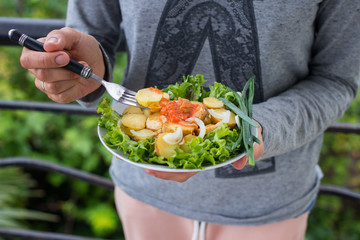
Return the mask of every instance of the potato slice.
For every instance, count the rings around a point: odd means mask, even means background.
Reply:
[[[122,124],[130,129],[136,130],[140,130],[145,128],[146,124],[147,117],[143,114],[130,113],[123,116],[122,115],[121,122]]]
[[[194,113],[193,116],[194,117],[201,119],[199,120],[204,120],[206,116],[208,113],[208,112],[204,104],[199,104],[199,106],[197,110],[198,111]]]
[[[190,142],[195,138],[197,137],[194,135],[189,134],[185,136],[184,135],[183,141],[184,139],[184,143],[180,145],[180,150],[181,148],[184,152],[188,153],[191,153],[191,151],[190,147],[186,144]]]
[[[188,123],[184,122],[180,124],[175,123],[171,122],[166,122],[163,126],[163,132],[175,132],[177,128],[181,128],[183,132],[183,136],[184,135],[192,134],[197,128],[197,125],[193,123]]]
[[[221,121],[222,119],[223,118],[219,118],[213,115],[210,114],[211,110],[209,110],[211,121],[211,123],[215,123],[215,124]],[[214,112],[215,110],[216,115],[222,116],[227,111],[225,108],[222,108],[218,109],[213,109]]]
[[[122,131],[123,132],[127,135],[132,139],[133,139],[133,136],[129,128],[124,126],[122,123],[120,126],[120,128]]]
[[[151,113],[152,113],[150,109],[144,109],[142,110],[143,114],[145,114],[148,118]]]
[[[224,106],[223,102],[214,97],[206,97],[208,98],[204,98],[203,101],[204,105],[208,108],[212,109],[216,109],[223,108]]]
[[[175,155],[176,154],[175,149],[178,148],[179,148],[179,144],[170,144],[166,142],[163,138],[167,133],[162,133],[156,138],[155,145],[155,151],[158,156],[161,156],[165,158],[169,158]]]
[[[216,129],[219,125],[215,124],[209,124],[205,126],[205,135]],[[200,129],[196,129],[195,131],[196,135],[199,135]]]
[[[167,93],[163,93],[161,90],[153,88],[149,87],[151,88],[147,88],[141,89],[136,93],[136,99],[139,104],[150,109],[155,111],[160,110],[159,108],[160,106],[159,105],[160,101],[164,98],[168,100],[169,99],[169,95]]]
[[[134,130],[130,130],[130,131],[132,135],[132,139],[136,141],[145,140],[145,139],[155,137],[153,136],[157,135],[157,133],[149,129],[145,129],[147,128],[139,130],[138,131]]]
[[[211,115],[207,112],[207,113],[204,119],[203,120],[204,124],[207,125],[212,123],[211,119]]]
[[[141,109],[141,108],[133,106],[129,106],[123,111],[122,115],[125,115],[130,113],[134,113],[141,114],[143,113]]]
[[[236,125],[235,115],[236,116],[233,112],[231,112],[229,122],[226,124],[230,127],[228,128],[234,128]]]
[[[156,131],[162,128],[164,124],[166,121],[166,117],[163,116],[158,112],[154,113],[151,113],[148,117],[146,121],[146,128]]]
[[[230,111],[230,115],[229,121],[228,121],[227,125],[231,128],[235,127],[236,123],[235,119],[235,115],[234,113]],[[213,109],[217,114],[221,115],[225,113],[227,111],[229,111],[224,108],[221,108],[217,109]],[[211,114],[211,119],[212,123],[217,123],[223,120],[221,119],[216,117],[212,115]]]

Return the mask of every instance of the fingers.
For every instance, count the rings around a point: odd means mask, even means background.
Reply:
[[[64,80],[69,80],[78,79],[81,77],[80,76],[66,69],[62,68],[58,69],[29,69],[29,73],[30,72],[38,79],[42,81],[49,82],[54,82]]]
[[[24,48],[20,59],[21,64],[24,68],[31,69],[41,68],[45,69],[52,68],[58,68],[64,66],[68,64],[70,60],[69,54],[66,54],[71,52],[72,58],[77,59],[76,55],[77,51],[74,51],[81,40],[83,35],[84,34],[73,29],[65,27],[59,30],[53,30],[44,38],[38,40],[44,43],[44,48],[46,52],[38,52],[34,51]]]
[[[76,48],[76,45],[81,41],[82,33],[73,29],[68,27],[65,27],[58,30],[54,30],[50,32],[47,36],[44,41],[44,47],[45,51],[50,52],[66,50],[68,50]]]
[[[164,180],[169,180],[179,182],[184,182],[188,180],[190,178],[198,173],[199,172],[183,172],[185,173],[179,172],[180,173],[172,172],[166,172],[153,170],[149,169],[145,169],[145,172],[150,175]]]
[[[68,90],[75,86],[77,83],[78,85],[78,79],[68,80],[59,81],[53,82],[49,82],[43,81],[37,78],[35,80],[35,86],[40,90],[48,94],[59,94]]]
[[[79,89],[78,84],[79,86],[79,80],[77,79],[52,82],[45,82],[38,79],[35,79],[35,86],[40,90],[44,92],[48,97],[54,101],[61,103],[68,103],[74,101],[77,98],[81,98],[76,96],[80,96]],[[75,99],[74,98],[75,95]]]
[[[20,58],[20,62],[22,66],[23,67],[27,69],[41,69],[58,68],[64,66],[68,64],[70,60],[70,57],[64,52],[46,52],[48,53],[32,51],[24,47]]]
[[[239,170],[243,169],[246,165],[248,161],[248,155],[245,155],[244,157],[233,163],[233,167],[238,170]]]
[[[45,82],[35,78],[35,84],[37,88],[47,94],[48,97],[52,100],[59,103],[68,103],[79,99],[83,97],[96,90],[101,85],[91,80],[87,80],[81,78],[79,79],[67,80],[52,82]],[[89,85],[89,81],[94,82]]]

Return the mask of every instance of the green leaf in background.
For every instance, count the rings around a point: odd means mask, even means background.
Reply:
[[[94,206],[93,206],[91,210],[87,211],[86,216],[85,214],[85,219],[92,227],[97,236],[105,236],[107,233],[112,232],[116,229],[118,216],[117,217],[116,211],[112,205],[104,204],[100,203]]]
[[[56,215],[28,209],[19,208],[18,203],[23,200],[33,195],[34,190],[32,189],[35,185],[35,182],[31,179],[29,175],[24,173],[17,168],[13,168],[0,169],[0,227],[5,228],[27,228],[23,221],[26,220],[31,220],[52,221],[50,222],[58,221],[58,217]]]

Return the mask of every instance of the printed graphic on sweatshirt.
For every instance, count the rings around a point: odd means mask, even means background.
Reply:
[[[215,174],[216,178],[232,178],[245,177],[255,175],[270,173],[275,172],[275,158],[268,158],[270,159],[265,159],[260,161],[256,161],[255,166],[250,166],[246,165],[242,170],[238,170],[234,168],[232,164],[216,169]]]
[[[148,67],[146,87],[155,86],[162,88],[181,80],[183,75],[196,74],[192,72],[204,47],[205,42],[209,44],[210,52],[205,54],[211,59],[214,70],[215,80],[240,92],[248,79],[255,75],[255,91],[254,102],[261,102],[263,98],[257,34],[252,0],[221,0],[217,1],[191,0],[168,0],[166,4],[159,23],[152,48]],[[246,175],[259,174],[275,171],[275,160],[265,161],[255,168],[243,169],[241,177],[246,170]],[[216,177],[225,178],[240,177],[239,173],[231,165],[215,170]]]
[[[216,81],[224,84],[236,90],[241,90],[247,80],[252,76],[256,76],[255,89],[255,102],[261,101],[263,97],[261,82],[257,35],[252,0],[229,0],[211,1],[179,0],[168,0],[166,4],[160,20],[152,48],[147,75],[147,87],[156,85],[160,88],[166,87],[170,83],[182,80],[182,76],[191,74],[194,67],[203,48],[205,41],[209,42],[211,52],[209,55],[212,59]]]

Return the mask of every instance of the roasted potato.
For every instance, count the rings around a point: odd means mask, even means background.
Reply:
[[[181,128],[183,132],[183,136],[184,135],[192,134],[197,128],[197,125],[194,123],[190,123],[184,122],[180,124],[175,123],[171,122],[166,122],[163,126],[163,132],[175,132],[177,128]]]
[[[236,125],[235,115],[236,116],[233,112],[231,112],[229,122],[226,124],[230,127],[228,128],[234,128]]]
[[[145,108],[145,109],[142,110],[143,114],[145,114],[148,118],[151,113],[152,113],[150,109]]]
[[[166,121],[166,117],[159,114],[161,113],[157,112],[155,113],[151,113],[148,117],[146,121],[146,128],[156,131],[162,128],[164,124]]]
[[[185,136],[184,136],[183,140],[184,140],[183,144],[180,145],[180,150],[181,148],[184,152],[189,153],[191,152],[191,150],[189,146],[186,144],[190,142],[195,138],[197,137],[194,135],[189,134]]]
[[[132,135],[132,139],[135,141],[144,140],[148,138],[154,137],[157,133],[149,129],[145,129],[147,128],[139,130],[138,131],[132,130],[130,130],[130,131]]]
[[[143,106],[148,108],[153,111],[158,110],[160,110],[160,106],[159,105],[160,101],[164,98],[168,100],[169,99],[169,95],[166,93],[160,92],[162,91],[154,88],[143,88],[145,89],[140,89],[136,94],[136,99],[139,104]]]
[[[203,103],[207,108],[214,109],[224,108],[224,106],[223,102],[214,97],[207,97],[203,99]]]
[[[133,136],[129,128],[124,126],[122,123],[120,126],[121,131],[127,135],[132,139],[133,139]]]
[[[163,139],[163,137],[168,133],[163,133],[157,136],[155,143],[155,151],[158,156],[161,156],[165,158],[169,158],[175,155],[176,154],[175,150],[177,147],[178,149],[180,145],[178,144],[170,144]]]
[[[145,128],[146,124],[147,117],[143,114],[130,113],[122,116],[121,121],[122,124],[130,129],[136,130],[140,130]]]
[[[199,104],[199,106],[197,110],[199,110],[192,116],[198,118],[202,120],[204,120],[206,116],[208,113],[208,112],[204,104]]]
[[[143,113],[141,109],[141,108],[133,106],[129,106],[123,111],[122,115],[125,115],[130,113],[134,113],[141,114]]]
[[[228,123],[226,124],[231,128],[235,127],[236,123],[235,119],[235,115],[234,113],[230,111],[225,109],[226,108],[220,108],[218,109],[213,109],[217,114],[221,115],[225,114],[226,111],[229,111],[230,113],[230,118]],[[212,115],[211,114],[211,119],[212,123],[217,123],[223,120],[221,119],[216,117]]]
[[[216,129],[219,125],[213,124],[209,124],[205,126],[205,135]],[[195,132],[196,135],[199,135],[200,131],[200,129],[196,129]]]
[[[204,124],[207,125],[212,123],[211,120],[211,116],[207,111],[207,113],[204,119],[203,120]]]

